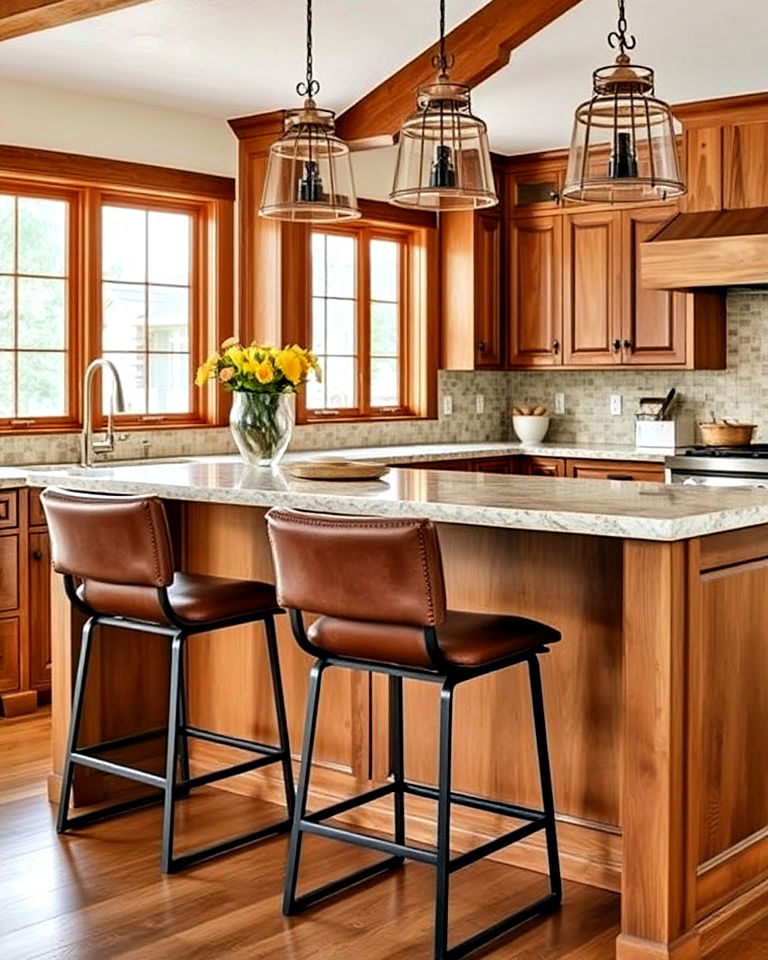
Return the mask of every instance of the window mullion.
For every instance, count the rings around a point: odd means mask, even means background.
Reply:
[[[371,410],[370,373],[371,369],[370,350],[371,335],[370,322],[371,305],[370,296],[370,249],[371,231],[366,227],[361,229],[358,241],[358,298],[357,309],[358,331],[358,382],[359,396],[358,405],[361,415],[370,415]]]

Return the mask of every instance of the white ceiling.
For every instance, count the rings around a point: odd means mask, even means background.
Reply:
[[[32,82],[177,108],[223,119],[293,105],[295,84],[303,75],[304,41],[304,0],[153,0],[138,6],[0,44],[0,78]],[[589,96],[592,69],[612,60],[604,36],[615,26],[616,0],[584,0],[518,50],[510,65],[477,89],[473,94],[474,110],[487,121],[494,150],[515,154],[567,144],[574,103]],[[635,60],[657,68],[657,93],[671,103],[768,89],[764,47],[768,28],[768,2],[755,0],[627,0],[630,30],[638,36]],[[315,0],[315,72],[322,85],[320,103],[339,110],[352,103],[435,40],[437,0]],[[450,28],[484,5],[485,0],[447,0]]]

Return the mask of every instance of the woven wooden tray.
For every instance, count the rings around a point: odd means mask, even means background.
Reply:
[[[329,460],[308,460],[285,464],[285,470],[296,478],[314,480],[363,480],[378,479],[390,470],[387,464],[375,461]]]

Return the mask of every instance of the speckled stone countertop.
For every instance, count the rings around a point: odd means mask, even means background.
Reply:
[[[118,493],[151,493],[170,499],[261,506],[277,505],[354,515],[425,516],[439,522],[665,541],[677,540],[768,523],[768,491],[751,488],[693,487],[652,483],[513,476],[433,470],[390,470],[381,481],[312,481],[293,479],[284,469],[250,468],[235,458],[202,458],[190,461],[94,468],[28,468],[26,481],[33,486],[61,485],[73,489]]]
[[[0,467],[0,488],[4,489],[11,488],[16,488],[26,485],[27,468],[21,467]]]

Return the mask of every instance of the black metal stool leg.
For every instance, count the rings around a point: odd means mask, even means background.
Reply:
[[[264,618],[264,624],[272,683],[279,743],[282,754],[282,765],[287,813],[289,818],[293,817],[295,805],[295,790],[287,720],[274,619],[271,615]]]
[[[165,793],[163,816],[162,847],[161,867],[165,874],[173,871],[173,848],[175,817],[175,803],[177,792],[176,777],[179,755],[179,739],[178,735],[180,698],[179,693],[181,669],[185,639],[185,635],[181,631],[172,638],[171,655],[167,746],[164,789]]]
[[[189,741],[187,732],[188,722],[185,663],[184,647],[181,652],[181,657],[178,694],[179,698],[177,735],[179,740],[179,748],[181,788],[179,792],[181,796],[189,796],[189,789],[183,786],[190,778],[189,747]]]
[[[551,892],[558,904],[562,899],[562,882],[560,872],[555,811],[548,746],[540,667],[537,656],[533,656],[528,661],[532,703],[543,807],[546,817],[545,833],[546,837]]]
[[[311,668],[300,773],[293,817],[284,889],[283,912],[287,917],[296,912],[296,893],[302,838],[301,821],[306,813],[311,766],[315,735],[322,675],[326,664],[318,659]]]
[[[405,819],[404,786],[405,777],[404,764],[403,711],[403,680],[401,676],[390,675],[389,681],[390,689],[390,740],[392,777],[395,785],[394,802],[394,842],[401,844],[405,844]]]
[[[56,828],[58,834],[64,832],[68,828],[70,802],[74,769],[72,754],[77,748],[82,717],[88,669],[92,643],[92,634],[95,624],[92,617],[85,624],[82,631],[82,637],[75,685],[73,694],[71,715],[69,728]]]
[[[452,754],[452,724],[454,683],[448,678],[443,684],[441,690],[439,744],[438,802],[437,819],[436,846],[437,859],[436,864],[434,943],[434,960],[446,960],[448,952],[449,879],[450,875],[450,818],[451,796]]]

